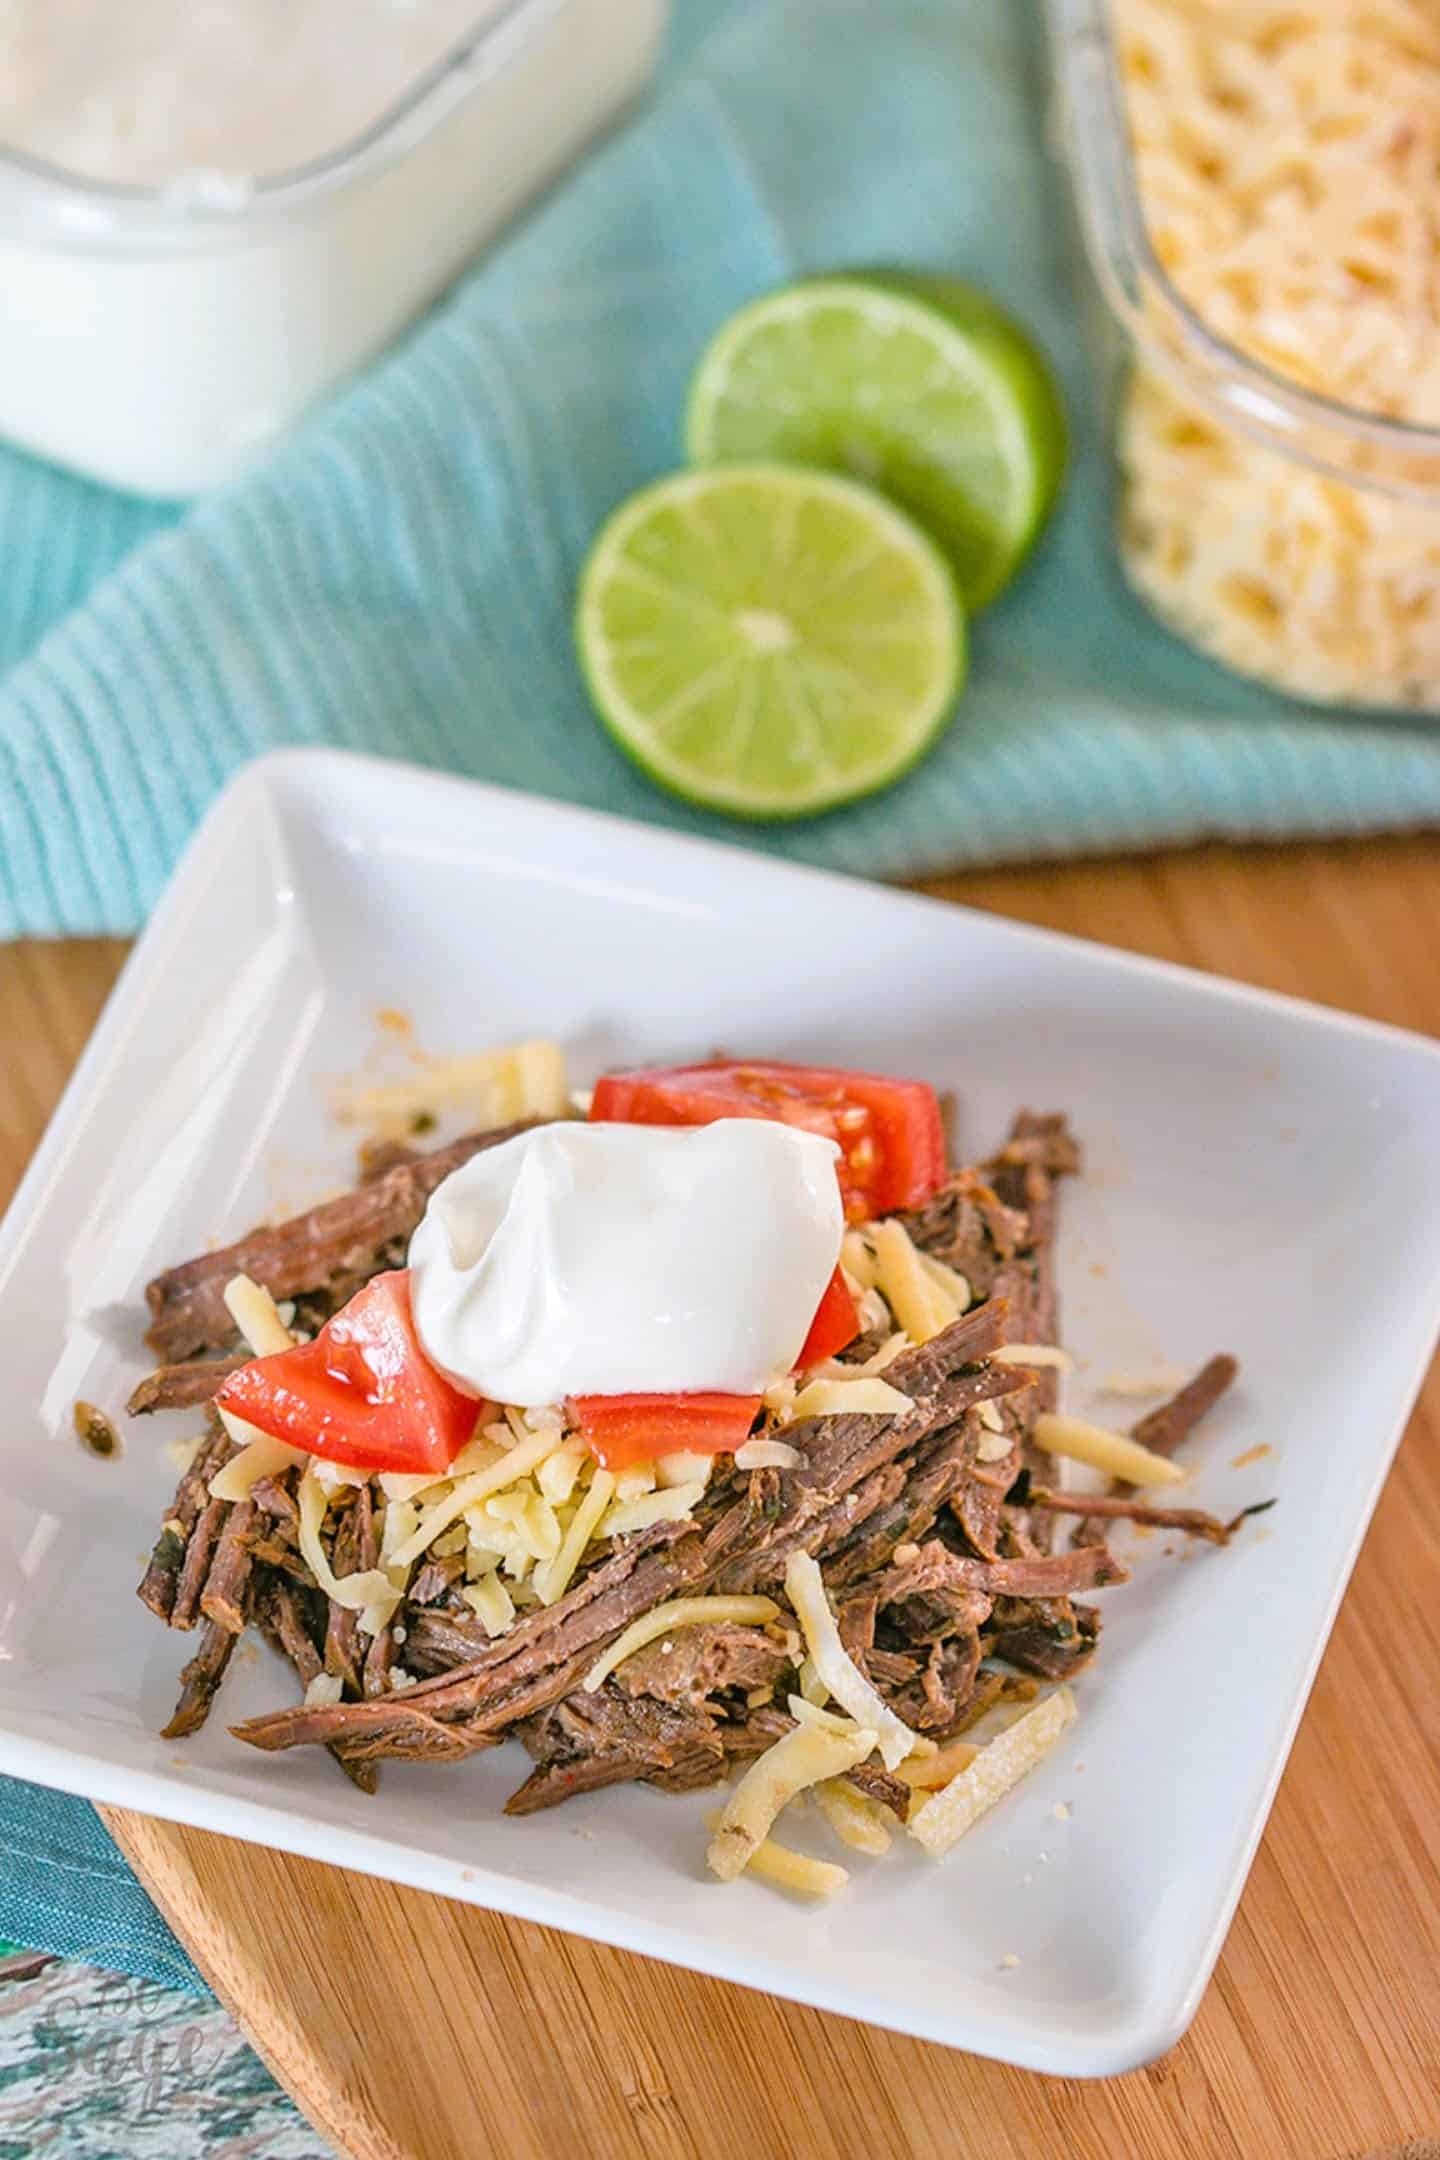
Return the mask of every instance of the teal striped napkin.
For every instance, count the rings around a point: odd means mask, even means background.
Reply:
[[[572,657],[568,620],[577,565],[601,515],[630,489],[677,461],[685,379],[706,336],[736,304],[769,284],[817,266],[890,259],[962,269],[1011,302],[1039,333],[1065,375],[1081,451],[1064,512],[1041,557],[976,631],[973,679],[943,745],[907,782],[872,802],[785,830],[738,829],[758,847],[881,877],[1230,834],[1348,833],[1440,817],[1440,732],[1301,712],[1228,678],[1156,629],[1121,588],[1108,545],[1100,420],[1080,347],[1061,183],[1043,148],[1044,89],[1035,0],[681,0],[669,69],[657,95],[394,352],[233,490],[193,507],[141,505],[0,451],[0,934],[134,930],[205,806],[235,766],[272,744],[325,741],[388,753],[699,832],[738,830],[666,799],[629,767],[594,724]]]
[[[686,376],[709,331],[741,300],[815,266],[889,259],[962,269],[1013,303],[1057,358],[1073,408],[1080,451],[1066,507],[1041,557],[977,628],[973,680],[946,741],[918,772],[883,798],[794,829],[752,832],[755,845],[880,876],[1230,834],[1347,833],[1440,817],[1440,733],[1297,713],[1193,658],[1154,627],[1121,590],[1107,538],[1101,427],[1077,338],[1060,183],[1042,148],[1044,93],[1033,4],[1014,0],[681,0],[668,75],[653,101],[382,363],[239,486],[196,507],[140,505],[0,451],[0,934],[134,930],[207,803],[235,767],[275,743],[328,742],[393,754],[696,831],[735,831],[652,792],[593,723],[572,659],[568,618],[577,565],[601,515],[628,490],[676,462]],[[0,1934],[192,1986],[196,1977],[85,1804],[0,1778]]]

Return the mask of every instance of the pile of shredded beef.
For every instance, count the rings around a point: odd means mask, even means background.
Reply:
[[[519,1814],[625,1779],[680,1792],[712,1783],[790,1727],[783,1703],[797,1683],[798,1631],[723,1623],[679,1629],[629,1659],[593,1694],[579,1684],[600,1653],[636,1618],[675,1595],[764,1592],[782,1602],[786,1559],[801,1550],[819,1560],[848,1652],[901,1719],[941,1743],[967,1727],[1023,1675],[1068,1678],[1094,1654],[1101,1618],[1085,1594],[1126,1578],[1103,1538],[1111,1515],[1137,1516],[1224,1541],[1227,1528],[1193,1510],[1153,1510],[1120,1488],[1084,1514],[1067,1547],[1054,1549],[1056,1519],[1077,1505],[1055,1489],[1054,1462],[1027,1439],[1033,1417],[1056,1403],[1057,1372],[994,1361],[1000,1346],[1057,1341],[1053,1261],[1059,1180],[1079,1166],[1063,1117],[1022,1112],[997,1156],[953,1175],[932,1201],[903,1219],[916,1244],[963,1273],[981,1302],[934,1339],[899,1355],[885,1377],[912,1400],[901,1414],[840,1414],[785,1428],[802,1461],[794,1467],[718,1471],[690,1520],[662,1523],[595,1547],[565,1595],[492,1640],[460,1594],[460,1560],[423,1563],[389,1625],[371,1638],[321,1592],[298,1550],[294,1473],[261,1482],[236,1504],[209,1498],[207,1483],[232,1450],[218,1419],[180,1483],[138,1594],[171,1627],[199,1631],[168,1736],[201,1726],[241,1632],[255,1625],[308,1684],[323,1672],[341,1685],[340,1701],[283,1708],[233,1729],[264,1751],[320,1743],[368,1791],[383,1757],[449,1760],[518,1736],[536,1764],[508,1807]],[[164,1363],[134,1391],[132,1412],[206,1403],[243,1355],[221,1293],[243,1270],[315,1327],[377,1270],[397,1264],[436,1184],[472,1153],[509,1136],[510,1127],[421,1155],[390,1149],[355,1192],[167,1272],[149,1285],[150,1343]],[[364,1485],[338,1492],[323,1533],[337,1576],[377,1562],[376,1489]],[[1235,1376],[1234,1360],[1219,1357],[1136,1431],[1152,1450],[1172,1451]],[[907,1789],[877,1767],[861,1766],[851,1780],[903,1814]]]

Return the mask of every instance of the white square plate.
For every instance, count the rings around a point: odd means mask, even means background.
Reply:
[[[1164,2051],[1192,2017],[1233,1911],[1333,1616],[1432,1345],[1440,1269],[1440,1052],[1418,1039],[993,919],[415,770],[321,751],[272,756],[240,776],[208,819],[123,977],[1,1233],[0,1769],[494,1907],[832,2009],[1055,2073],[1114,2073]],[[1016,1105],[1068,1108],[1087,1146],[1088,1175],[1066,1192],[1061,1265],[1079,1408],[1108,1369],[1237,1353],[1243,1381],[1196,1442],[1195,1502],[1224,1514],[1273,1493],[1281,1504],[1224,1552],[1134,1542],[1132,1582],[1106,1594],[1102,1653],[1078,1686],[1081,1717],[1043,1767],[937,1866],[901,1841],[825,1909],[801,1909],[759,1886],[706,1879],[701,1818],[707,1803],[621,1788],[523,1822],[499,1812],[526,1765],[513,1747],[452,1768],[386,1764],[380,1797],[367,1802],[317,1750],[264,1757],[230,1738],[229,1721],[292,1698],[291,1676],[265,1650],[237,1661],[207,1730],[182,1746],[159,1739],[186,1646],[143,1611],[133,1591],[175,1475],[163,1419],[130,1428],[120,1460],[95,1462],[70,1437],[75,1397],[117,1406],[144,1368],[142,1285],[152,1272],[349,1176],[350,1142],[328,1118],[327,1083],[362,1062],[381,1006],[404,1007],[427,1049],[456,1051],[542,1031],[564,1039],[578,1081],[615,1062],[689,1059],[719,1043],[771,1055],[916,1073],[959,1093],[966,1154],[995,1142]]]

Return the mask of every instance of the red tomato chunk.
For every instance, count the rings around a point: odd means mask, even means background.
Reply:
[[[840,1070],[762,1061],[727,1061],[682,1068],[643,1070],[603,1077],[594,1089],[590,1119],[660,1125],[699,1125],[727,1117],[767,1117],[832,1139],[840,1147],[839,1175],[847,1220],[857,1222],[925,1202],[943,1182],[946,1172],[944,1136],[938,1099],[926,1083]]]
[[[359,1470],[444,1474],[490,1407],[456,1389],[426,1358],[414,1329],[408,1271],[397,1269],[374,1277],[323,1327],[313,1341],[251,1362],[229,1376],[216,1402],[262,1432],[298,1448]]]

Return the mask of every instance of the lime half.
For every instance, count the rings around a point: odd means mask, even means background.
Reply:
[[[1024,332],[989,299],[959,280],[906,272],[871,272],[805,280],[742,308],[715,336],[692,380],[686,426],[687,454],[694,464],[763,458],[848,472],[880,489],[923,524],[951,558],[971,612],[995,598],[1032,546],[1058,493],[1067,454],[1063,409],[1048,365]]]
[[[728,465],[672,475],[629,499],[602,528],[582,571],[576,629],[579,656],[600,715],[619,743],[655,781],[696,803],[755,820],[812,815],[887,785],[920,758],[941,730],[964,678],[965,629],[949,565],[927,536],[882,497],[846,478],[780,465]]]

